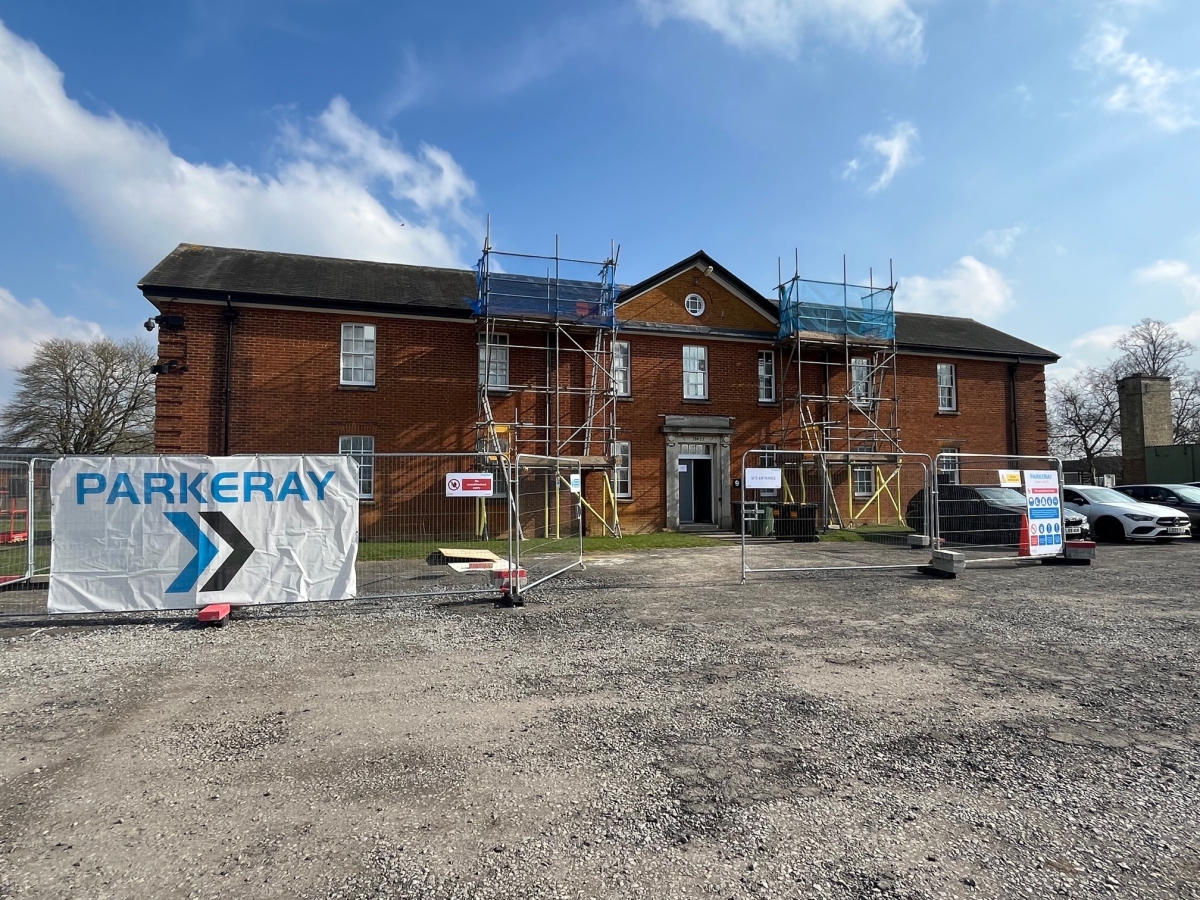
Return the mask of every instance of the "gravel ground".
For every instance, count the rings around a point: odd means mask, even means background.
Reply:
[[[523,609],[496,609],[490,602],[432,597],[350,606],[247,613],[224,629],[202,629],[181,618],[27,624],[0,622],[0,897],[409,898],[702,897],[932,898],[937,897],[1200,897],[1198,597],[1200,542],[1106,549],[1092,568],[985,566],[951,582],[901,572],[780,576],[737,586],[737,547],[606,556],[536,592]]]

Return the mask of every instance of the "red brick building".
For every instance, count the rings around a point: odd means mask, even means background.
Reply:
[[[729,526],[742,453],[762,446],[797,447],[798,435],[816,435],[826,450],[987,453],[1016,455],[1048,452],[1044,367],[1058,360],[1054,353],[969,319],[895,312],[893,340],[883,341],[803,330],[781,340],[780,308],[702,252],[618,293],[611,342],[592,344],[597,329],[566,324],[552,349],[548,328],[526,320],[495,326],[485,339],[472,305],[479,295],[476,272],[181,245],[144,277],[138,287],[159,312],[156,443],[159,453],[239,453],[475,451],[479,448],[481,395],[490,419],[521,449],[607,460],[624,530]],[[608,403],[614,419],[592,433],[578,423],[597,420],[597,403]],[[600,503],[602,488],[595,473],[586,478],[586,496]]]

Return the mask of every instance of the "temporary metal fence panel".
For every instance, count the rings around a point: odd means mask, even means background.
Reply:
[[[540,456],[520,454],[515,459],[513,482],[517,527],[513,535],[518,569],[524,571],[527,582],[517,585],[517,595],[568,571],[583,566],[583,510],[581,501],[582,469],[578,458]]]
[[[932,487],[936,512],[933,535],[936,546],[964,554],[968,565],[984,562],[1061,555],[1066,539],[1073,537],[1061,529],[1063,471],[1061,460],[1050,456],[981,454],[942,452],[935,460],[935,481]],[[1049,496],[1035,496],[1031,505],[1029,481],[1053,483],[1058,489]]]
[[[35,575],[48,569],[48,507],[45,513],[45,523],[40,522],[41,512],[37,507],[38,486],[37,481],[38,468],[32,459],[0,458],[0,616],[19,615],[36,615],[46,613],[45,592],[35,588]],[[45,540],[38,537],[38,527],[44,528]]]
[[[0,583],[9,583],[30,577],[32,566],[30,531],[31,507],[30,502],[32,465],[29,460],[0,460]]]
[[[915,568],[928,565],[930,541],[929,488],[933,461],[927,454],[901,453],[756,450],[747,451],[742,457],[740,500],[734,507],[734,528],[740,533],[742,556],[742,582],[752,573]]]
[[[51,559],[51,500],[50,477],[55,458],[36,458],[31,460],[30,503],[31,508],[29,553],[30,573],[33,580],[43,580],[49,576]]]
[[[511,469],[504,457],[475,453],[377,453],[359,455],[361,488],[359,546],[356,568],[359,598],[383,598],[422,595],[490,595],[503,593],[497,573],[516,566],[512,536]]]

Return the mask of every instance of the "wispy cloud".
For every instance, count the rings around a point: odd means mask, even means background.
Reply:
[[[1163,285],[1177,290],[1190,309],[1180,310],[1178,306],[1163,306],[1161,299],[1145,298],[1140,306],[1141,313],[1168,322],[1184,339],[1200,344],[1200,273],[1183,261],[1163,259],[1133,272],[1134,283]],[[1055,368],[1056,377],[1067,378],[1090,365],[1101,365],[1115,356],[1115,342],[1130,329],[1132,322],[1126,325],[1106,325],[1088,331],[1073,340],[1063,359]]]
[[[922,52],[924,20],[914,9],[910,0],[638,0],[638,4],[650,22],[656,25],[668,19],[690,20],[707,26],[731,44],[742,49],[765,49],[790,57],[796,56],[807,37],[820,35],[861,48],[874,47],[891,56],[919,58]]]
[[[1105,20],[1095,29],[1084,45],[1080,54],[1081,65],[1096,72],[1107,85],[1099,102],[1110,112],[1143,115],[1165,132],[1174,133],[1194,126],[1199,122],[1197,110],[1200,99],[1200,69],[1185,70],[1172,67],[1161,61],[1127,50],[1128,30]]]
[[[392,261],[450,265],[461,264],[460,248],[470,226],[470,205],[477,188],[447,151],[426,144],[411,152],[357,118],[345,100],[337,97],[317,118],[282,128],[279,163],[272,171],[194,163],[173,154],[164,135],[114,114],[100,116],[88,111],[64,92],[62,72],[34,45],[0,26],[0,162],[43,175],[60,188],[79,216],[97,236],[147,266],[182,241],[219,244]]]
[[[991,230],[987,232],[976,242],[994,256],[1003,257],[1008,257],[1013,251],[1019,238],[1024,232],[1023,226],[1013,226],[1008,228]]]
[[[416,55],[411,49],[406,49],[403,54],[402,64],[396,78],[394,87],[384,100],[383,107],[384,118],[389,121],[400,113],[418,104],[428,94],[429,86],[426,74],[420,65]]]
[[[1072,340],[1059,362],[1053,368],[1054,377],[1060,380],[1067,380],[1087,368],[1093,366],[1102,366],[1114,356],[1115,342],[1129,330],[1127,326],[1119,325],[1107,325],[1090,330]]]
[[[102,337],[101,327],[97,323],[83,321],[72,316],[58,316],[41,301],[35,298],[24,304],[8,290],[0,287],[0,385],[7,387],[10,371],[32,361],[35,342],[58,337],[86,340]]]
[[[1149,266],[1136,270],[1134,279],[1143,283],[1167,283],[1177,286],[1182,292],[1189,303],[1200,305],[1200,272],[1194,272],[1186,262],[1165,259],[1157,261]]]
[[[896,299],[897,307],[907,311],[971,317],[984,321],[992,320],[1010,308],[1012,301],[1012,289],[1000,271],[969,255],[963,257],[953,266],[935,278],[920,276],[909,277],[901,280]]]
[[[1176,287],[1192,310],[1171,323],[1185,339],[1200,344],[1200,272],[1195,271],[1186,263],[1176,260],[1160,260],[1147,267],[1138,270],[1133,274],[1136,280],[1143,283],[1155,283],[1166,284]]]
[[[853,158],[844,165],[842,176],[847,179],[856,179],[863,172],[878,172],[873,181],[867,188],[868,193],[873,194],[885,189],[890,185],[899,171],[915,165],[921,161],[917,148],[920,138],[918,129],[911,122],[903,121],[895,124],[891,132],[887,134],[870,133],[861,139],[862,146],[871,155]]]

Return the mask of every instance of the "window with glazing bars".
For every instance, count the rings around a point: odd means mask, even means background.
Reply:
[[[959,453],[958,449],[946,448],[939,457],[937,476],[940,483],[949,484],[959,484],[960,478],[960,466]]]
[[[939,411],[957,411],[957,396],[956,373],[955,364],[939,363],[937,367]]]
[[[616,441],[613,445],[614,467],[614,492],[617,498],[627,499],[632,497],[631,484],[631,443],[627,441]]]
[[[490,342],[482,335],[479,339],[479,384],[486,384],[489,390],[506,390],[509,385],[509,339],[507,334],[491,334]]]
[[[346,323],[342,325],[341,366],[341,383],[347,385],[357,385],[374,386],[376,367],[376,327],[371,325]]]
[[[702,346],[683,346],[684,399],[708,399],[708,381],[707,348]]]
[[[758,353],[758,398],[760,402],[774,402],[776,398],[775,379],[775,356],[772,350]]]
[[[853,489],[855,498],[869,498],[875,494],[875,469],[871,466],[854,466],[853,471]]]
[[[856,357],[851,359],[851,395],[854,400],[860,401],[872,399],[871,371],[871,362],[868,358]]]
[[[359,497],[365,499],[373,498],[374,467],[374,436],[349,435],[340,437],[339,452],[350,456],[356,460],[359,466]]]
[[[616,396],[631,396],[630,344],[626,341],[614,341],[612,345],[612,379]]]

